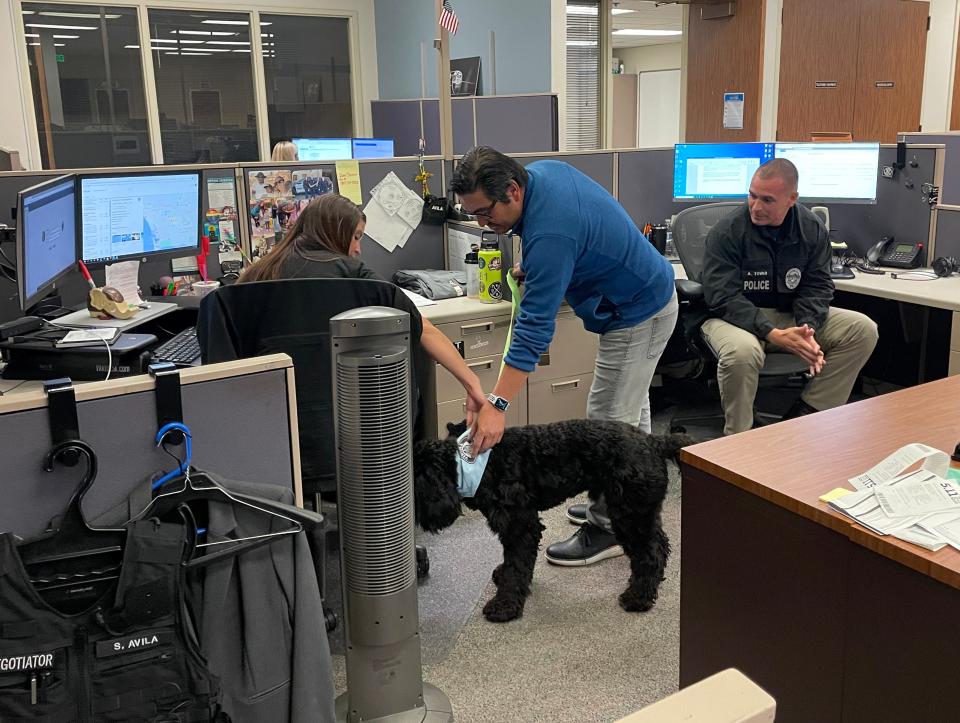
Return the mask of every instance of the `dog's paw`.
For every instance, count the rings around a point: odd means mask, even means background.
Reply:
[[[494,584],[498,586],[500,585],[502,571],[503,567],[503,562],[494,569],[492,573],[491,578]]]
[[[656,602],[657,596],[655,591],[652,595],[648,593],[643,593],[631,587],[626,589],[619,597],[619,604],[625,611],[632,612],[644,612],[650,610]]]
[[[484,617],[491,622],[501,623],[510,621],[519,618],[522,614],[524,605],[522,601],[495,596],[486,603],[483,609]]]

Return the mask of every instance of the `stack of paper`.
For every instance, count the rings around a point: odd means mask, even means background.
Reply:
[[[370,191],[372,198],[364,209],[366,220],[365,234],[371,238],[388,251],[393,252],[398,247],[402,248],[421,221],[423,208],[423,199],[415,192],[407,187],[392,170]]]
[[[960,550],[960,485],[952,479],[946,479],[949,467],[949,458],[945,453],[922,444],[912,444],[901,448],[874,467],[849,481],[859,490],[836,496],[832,493],[828,503],[830,507],[851,518],[880,535],[890,535],[935,551],[948,544]],[[913,469],[922,459],[922,466]]]

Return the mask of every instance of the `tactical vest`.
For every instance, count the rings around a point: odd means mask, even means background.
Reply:
[[[66,614],[51,606],[37,591],[28,578],[10,534],[0,534],[0,722],[34,721],[49,723],[125,722],[179,723],[229,720],[217,710],[218,681],[208,672],[182,601],[183,526],[144,519],[129,525],[118,578],[96,602],[77,614]],[[81,582],[59,595],[96,593],[95,585]]]

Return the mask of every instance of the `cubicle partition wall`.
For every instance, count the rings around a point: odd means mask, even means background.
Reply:
[[[597,182],[611,194],[616,195],[615,176],[616,153],[611,151],[598,151],[594,152],[582,152],[547,154],[527,153],[512,153],[512,157],[525,166],[539,160],[554,160],[566,162]]]
[[[390,280],[395,272],[402,269],[444,269],[443,248],[444,231],[442,225],[429,225],[421,223],[413,232],[403,247],[388,251],[370,238],[364,238],[362,249],[362,259],[367,265],[384,278]],[[388,158],[358,161],[363,202],[360,207],[366,208],[371,201],[370,191],[392,171],[409,188],[420,195],[423,189],[415,177],[420,173],[417,159]],[[333,182],[333,187],[337,190],[335,163],[329,162],[307,162],[287,163],[267,162],[239,166],[243,183],[243,207],[249,211],[251,198],[251,178],[261,171],[268,175],[269,170],[289,170],[292,174],[300,169],[319,170]],[[442,161],[438,158],[427,158],[424,163],[426,170],[434,175],[429,179],[430,190],[436,194],[442,194],[445,187]],[[256,248],[255,223],[252,213],[246,212],[246,233],[250,236],[252,247]]]
[[[646,223],[662,223],[685,208],[701,204],[698,202],[675,203],[673,197],[674,149],[670,147],[639,150],[635,151],[619,151],[618,156],[618,196],[620,202],[636,224],[642,229]]]
[[[936,218],[935,243],[933,253],[934,257],[951,257],[960,261],[960,206],[943,205],[936,209]]]
[[[183,420],[192,430],[193,465],[229,479],[285,486],[299,495],[300,469],[293,369],[289,357],[281,354],[181,370]],[[76,391],[79,436],[93,448],[99,461],[99,473],[82,505],[89,521],[112,512],[130,513],[126,500],[134,490],[141,490],[139,500],[150,498],[141,491],[148,478],[176,464],[170,455],[156,445],[157,403],[154,379],[146,375],[80,385]],[[28,537],[40,534],[55,516],[61,514],[85,467],[60,465],[51,474],[43,470],[44,455],[52,447],[50,414],[44,393],[38,390],[0,399],[0,449],[5,469],[3,480],[4,505],[0,506],[0,529]]]
[[[908,164],[898,171],[893,179],[885,178],[878,167],[878,196],[876,204],[826,204],[830,210],[831,229],[839,240],[846,241],[853,252],[863,255],[868,248],[885,236],[911,241],[928,242],[931,228],[931,208],[923,184],[939,185],[943,164],[943,147],[934,145],[910,145],[908,149]],[[673,202],[674,152],[672,148],[620,151],[618,155],[618,198],[636,224],[641,227],[648,222],[662,222],[684,209],[704,202]],[[889,166],[897,160],[895,145],[883,145],[880,154],[880,167]]]
[[[952,131],[950,132],[934,132],[904,133],[898,134],[898,141],[904,141],[910,144],[944,145],[944,175],[939,197],[941,203],[949,205],[960,205],[960,131]]]
[[[172,170],[202,170],[202,190],[201,205],[204,210],[210,209],[209,181],[213,179],[236,179],[237,165],[224,165],[153,166],[118,168],[99,168],[89,169],[13,172],[0,173],[0,223],[15,226],[14,211],[18,192],[49,179],[68,173],[91,175],[122,173],[141,174]],[[66,276],[58,285],[62,304],[67,307],[83,303],[87,296],[88,287],[81,275],[77,273]],[[16,283],[0,277],[0,322],[20,317],[19,301]],[[142,265],[140,273],[141,284],[148,284],[162,276],[171,274],[170,258],[149,259]],[[232,205],[239,213],[243,213],[244,207],[236,196],[237,185],[234,181]],[[16,264],[14,244],[3,244],[3,252]],[[92,268],[91,272],[97,283],[103,283],[103,269]],[[242,234],[241,223],[233,221],[234,234]],[[224,199],[227,194],[226,189],[221,186],[220,193]]]
[[[932,225],[932,207],[924,190],[924,184],[938,185],[942,176],[943,147],[911,145],[908,149],[908,162],[905,168],[898,170],[892,179],[878,176],[877,204],[829,204],[831,230],[837,239],[845,241],[853,252],[861,255],[885,236],[908,242],[921,242],[926,244],[922,264],[928,264],[932,259],[926,259]],[[880,167],[888,166],[896,162],[895,145],[883,145],[880,152]]]
[[[556,152],[558,148],[558,98],[551,94],[525,94],[517,95],[465,97],[452,99],[453,154],[460,156],[475,145],[490,145],[506,153],[533,152]],[[416,155],[420,138],[424,138],[426,154],[435,155],[440,153],[439,101],[435,99],[411,99],[407,100],[379,100],[371,102],[374,137],[394,138],[396,155]]]

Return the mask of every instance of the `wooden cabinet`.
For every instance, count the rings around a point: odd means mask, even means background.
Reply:
[[[777,140],[809,141],[813,132],[850,132],[853,140],[895,142],[897,132],[919,129],[929,3],[910,0],[784,0],[782,21]]]

